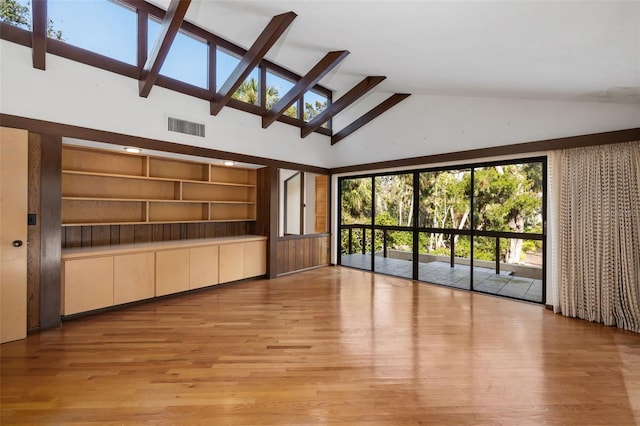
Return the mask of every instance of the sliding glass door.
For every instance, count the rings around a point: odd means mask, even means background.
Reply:
[[[339,263],[343,265],[457,288],[493,294],[536,302],[544,303],[544,228],[546,164],[544,157],[509,162],[476,164],[453,168],[410,171],[340,178],[340,250]]]

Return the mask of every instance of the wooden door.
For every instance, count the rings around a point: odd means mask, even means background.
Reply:
[[[323,233],[327,232],[328,202],[328,176],[324,175],[316,176],[315,181],[315,227],[314,232],[319,233]]]
[[[0,262],[1,266],[0,279],[0,343],[26,338],[27,322],[27,191],[28,147],[28,131],[6,128],[0,128]]]

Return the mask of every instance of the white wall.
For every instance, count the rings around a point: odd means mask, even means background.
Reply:
[[[640,123],[640,106],[591,102],[572,102],[495,98],[413,95],[337,144],[331,147],[329,137],[315,134],[301,140],[297,127],[276,122],[267,129],[261,129],[261,117],[226,107],[215,117],[210,115],[208,102],[159,87],[153,87],[148,98],[138,97],[138,84],[136,80],[48,54],[46,72],[32,68],[31,49],[2,40],[0,44],[0,111],[9,114],[179,143],[329,168],[358,164],[473,149],[637,127]],[[167,114],[206,124],[207,138],[202,138],[166,131]],[[389,95],[376,92],[334,119],[334,129],[339,130]]]
[[[624,129],[640,126],[640,105],[602,103],[598,102],[572,102],[520,99],[412,95],[334,146],[331,163],[336,167],[483,148]],[[367,105],[358,105],[334,121],[334,131],[348,124],[389,95],[377,94],[366,99]]]
[[[216,116],[209,115],[209,102],[156,86],[153,87],[148,98],[139,98],[137,80],[71,61],[51,54],[47,54],[46,72],[32,68],[31,49],[2,40],[0,44],[0,112],[9,114],[172,142],[323,167],[330,167],[331,150],[329,138],[315,133],[301,140],[299,128],[277,122],[266,129],[261,128],[261,117],[226,107]],[[167,114],[206,124],[206,138],[202,138],[166,131],[166,118]]]

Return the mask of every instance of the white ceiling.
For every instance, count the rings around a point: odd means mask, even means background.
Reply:
[[[614,102],[640,105],[640,1],[364,1],[319,1],[315,0],[279,1],[270,0],[248,1],[193,0],[186,16],[187,20],[246,48],[251,46],[273,15],[293,10],[298,16],[288,30],[266,56],[270,60],[303,76],[330,50],[348,50],[352,53],[332,72],[319,83],[334,90],[334,100],[368,75],[384,75],[388,78],[373,91],[432,95]],[[170,0],[152,1],[165,9]]]

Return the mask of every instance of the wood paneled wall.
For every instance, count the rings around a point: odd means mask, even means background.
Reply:
[[[280,238],[277,243],[277,269],[279,275],[326,265],[330,264],[330,236],[326,234],[314,235]]]
[[[40,208],[41,202],[40,198],[41,162],[41,137],[39,134],[29,133],[28,160],[28,214],[36,214],[36,224],[27,226],[27,330],[35,330],[39,328],[40,290],[40,240],[41,236],[40,219]]]
[[[40,212],[40,293],[39,326],[41,330],[57,327],[61,325],[60,310],[61,286],[61,238],[60,234],[61,220],[61,168],[62,140],[61,136],[42,135],[41,140]]]
[[[154,224],[74,226],[62,227],[61,235],[63,248],[73,248],[151,242],[185,239],[212,238],[255,234],[255,222],[248,221],[246,222],[212,222],[190,223]]]

